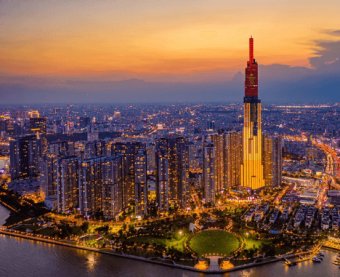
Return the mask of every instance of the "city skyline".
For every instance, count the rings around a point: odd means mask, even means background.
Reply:
[[[118,102],[239,102],[240,85],[242,81],[242,58],[247,51],[244,43],[249,35],[257,37],[259,51],[257,55],[262,64],[260,68],[262,93],[268,103],[287,102],[332,102],[338,100],[337,93],[340,85],[338,76],[340,72],[340,31],[336,11],[340,6],[337,1],[327,0],[328,6],[333,8],[326,11],[324,3],[311,3],[307,1],[274,4],[266,0],[262,0],[253,5],[250,1],[232,1],[227,4],[222,1],[213,1],[208,4],[204,1],[188,1],[184,3],[177,1],[142,1],[131,3],[127,1],[107,1],[103,2],[83,1],[81,10],[78,1],[45,1],[41,3],[37,1],[4,1],[0,2],[3,23],[0,50],[2,66],[0,73],[0,94],[3,103],[37,103]],[[243,8],[251,4],[252,10]],[[41,20],[35,21],[35,16]]]
[[[221,275],[244,276],[337,276],[340,266],[340,43],[339,0],[312,1],[224,0],[101,0],[44,0],[0,0],[0,195],[0,245],[0,276],[33,276],[186,276]]]

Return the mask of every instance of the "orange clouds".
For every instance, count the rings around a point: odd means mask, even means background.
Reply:
[[[335,8],[340,8],[339,1],[325,0],[335,9],[329,9],[323,13],[321,9],[326,3],[319,5],[303,0],[298,2],[294,1],[274,2],[266,0],[254,1],[208,1],[146,1],[133,1],[46,1],[41,5],[34,1],[20,2],[20,9],[11,4],[0,2],[0,8],[3,12],[3,23],[0,27],[0,61],[2,65],[1,73],[25,75],[61,75],[108,74],[113,72],[130,73],[137,76],[184,75],[212,70],[233,71],[242,69],[247,56],[247,39],[250,34],[254,34],[256,56],[261,64],[281,63],[286,64],[308,66],[308,58],[312,53],[312,41],[319,35],[321,28],[337,28],[340,23]]]

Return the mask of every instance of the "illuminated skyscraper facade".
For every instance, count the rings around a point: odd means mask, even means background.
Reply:
[[[214,171],[215,179],[215,192],[218,194],[223,194],[223,191],[231,187],[240,186],[240,171],[242,152],[242,134],[235,132],[226,132],[228,133],[213,134],[209,136],[209,137],[215,148],[215,167]]]
[[[240,185],[240,181],[242,157],[242,134],[238,132],[230,132],[225,135],[226,137],[225,141],[226,145],[225,171],[226,180],[227,188],[232,187],[236,187]]]
[[[264,174],[265,186],[277,186],[281,185],[282,177],[282,139],[279,137],[275,137],[263,136],[263,158]]]
[[[58,169],[57,192],[57,211],[63,213],[72,213],[75,209],[79,207],[79,179],[80,159],[76,157],[70,157],[68,158],[60,159],[58,162]]]
[[[157,191],[156,193],[158,209],[161,212],[165,212],[169,210],[170,191],[169,188],[169,165],[168,148],[168,144],[166,139],[160,139],[157,141],[156,152],[156,179]]]
[[[208,142],[207,142],[203,150],[203,170],[204,192],[204,196],[206,203],[210,203],[213,204],[215,203],[216,189],[216,171],[215,173],[216,167],[216,148],[212,143]]]
[[[46,142],[45,138],[39,138],[34,135],[28,135],[26,136],[20,137],[10,142],[10,159],[11,177],[12,181],[20,179],[34,179],[40,177],[41,167],[40,169],[41,160],[46,151]]]
[[[160,212],[166,211],[170,208],[176,209],[177,208],[183,208],[187,207],[189,198],[189,184],[188,180],[189,176],[189,142],[183,137],[171,137],[167,138],[162,138],[157,140],[156,147],[156,174],[157,200],[158,208]]]
[[[226,134],[214,134],[210,136],[210,138],[216,150],[215,153],[215,189],[216,193],[222,193],[222,192],[226,187],[227,183],[226,182],[226,151],[227,153],[226,144]]]
[[[254,58],[253,44],[253,39],[252,36],[249,40],[249,61],[247,62],[247,66],[245,70],[245,86],[244,109],[243,143],[243,159],[241,167],[241,185],[255,190],[264,186],[262,152],[262,141],[261,106],[261,102],[258,96],[258,65]]]
[[[86,217],[95,217],[102,216],[105,218],[113,218],[117,212],[114,208],[114,205],[121,203],[121,199],[117,199],[114,192],[120,189],[118,181],[120,181],[121,167],[121,157],[99,157],[82,161],[80,166],[79,181],[79,212]],[[122,208],[120,206],[119,212]]]
[[[139,149],[136,155],[135,156],[135,211],[136,215],[144,216],[147,212],[148,193],[147,182],[147,154],[146,149]]]
[[[140,149],[144,151],[145,155],[146,147],[145,143],[135,142],[117,142],[113,144],[112,143],[112,147],[111,151],[113,156],[121,156],[123,165],[123,207],[127,207],[130,203],[134,203],[135,199],[136,184],[135,183],[136,179],[135,177],[136,173],[135,166],[136,165],[135,161],[137,153]]]
[[[46,134],[47,132],[47,119],[43,117],[40,117],[36,118],[30,118],[30,131],[35,134]]]

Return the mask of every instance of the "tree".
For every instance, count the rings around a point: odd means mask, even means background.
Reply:
[[[275,254],[275,247],[271,244],[264,244],[261,249],[261,252],[266,256],[274,256]]]
[[[89,227],[89,223],[87,222],[83,222],[81,226],[81,230],[85,233],[87,233]]]
[[[135,232],[135,228],[134,225],[129,225],[128,230],[129,233],[132,234]]]
[[[104,234],[108,233],[109,229],[109,226],[107,225],[103,226],[102,226],[95,229],[98,233],[104,233]]]

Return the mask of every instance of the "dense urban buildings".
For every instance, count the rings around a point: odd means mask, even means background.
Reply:
[[[13,233],[58,241],[79,247],[93,247],[107,251],[150,257],[164,257],[200,268],[207,268],[209,254],[217,253],[222,257],[217,267],[223,270],[245,263],[253,264],[260,257],[271,259],[287,254],[286,264],[295,264],[290,255],[294,250],[298,258],[301,250],[314,254],[314,248],[306,248],[306,245],[318,246],[328,236],[327,245],[336,246],[340,227],[339,160],[339,124],[333,117],[339,113],[339,105],[301,106],[264,105],[263,110],[258,95],[257,64],[253,56],[253,39],[250,39],[250,55],[246,71],[244,104],[113,105],[73,105],[18,107],[0,110],[0,174],[3,184],[0,188],[0,201],[17,200],[16,205],[22,205],[16,223],[11,226]],[[317,262],[320,256],[309,256]]]
[[[158,105],[76,106],[72,105],[48,106],[23,108],[16,111],[1,111],[0,123],[2,144],[0,150],[9,157],[11,181],[8,186],[26,197],[33,197],[34,201],[42,200],[51,211],[64,215],[73,215],[88,220],[122,220],[157,218],[175,214],[188,213],[209,207],[216,207],[227,201],[252,199],[258,195],[281,188],[283,184],[288,187],[282,197],[282,203],[298,202],[302,205],[320,205],[320,200],[326,193],[315,184],[308,186],[296,177],[321,176],[324,164],[329,188],[327,203],[338,203],[338,194],[333,190],[336,182],[332,178],[339,175],[339,161],[333,149],[339,146],[337,125],[330,121],[338,111],[339,106],[283,106],[267,105],[263,110],[258,95],[258,68],[253,51],[253,38],[249,39],[249,59],[246,70],[244,106],[238,104],[220,105],[202,104]],[[243,217],[246,222],[261,222],[270,208],[265,205],[258,205],[247,212]],[[309,123],[311,118],[315,120],[321,116],[330,122],[326,127]],[[324,229],[335,223],[324,216]],[[273,217],[269,222],[274,222],[281,212],[274,210]],[[289,210],[277,208],[282,209],[282,218],[289,217]],[[301,223],[298,216],[296,227]],[[300,122],[305,110],[305,119]]]
[[[81,276],[136,276],[141,277],[166,276],[250,276],[273,277],[290,276],[327,277],[340,276],[340,31],[340,0],[310,1],[148,1],[16,1],[0,1],[0,277]]]
[[[25,111],[17,117],[10,117],[3,115],[5,122],[10,121],[13,127],[9,130],[5,124],[2,129],[5,136],[11,136],[10,147],[11,175],[13,186],[19,182],[22,193],[28,193],[32,189],[43,198],[50,209],[63,214],[77,214],[89,219],[113,219],[124,213],[131,213],[138,218],[190,210],[200,194],[205,205],[216,205],[216,200],[225,198],[230,191],[246,189],[257,190],[263,187],[271,188],[280,186],[282,181],[282,139],[280,134],[262,136],[261,103],[258,97],[258,68],[253,51],[253,38],[249,38],[249,59],[246,70],[243,125],[238,116],[231,121],[223,112],[224,121],[219,120],[218,110],[214,110],[213,117],[209,116],[210,108],[202,106],[183,107],[183,111],[179,113],[179,119],[174,118],[169,108],[157,110],[150,107],[140,113],[137,107],[131,107],[127,110],[112,109],[109,113],[95,109],[86,111],[86,117],[73,112],[73,106],[66,106],[42,110],[33,109]],[[12,134],[12,129],[17,129],[17,135]],[[181,118],[188,118],[187,122]]]

